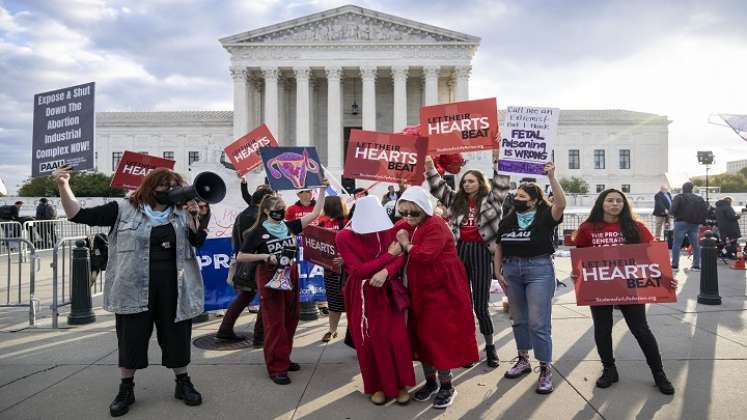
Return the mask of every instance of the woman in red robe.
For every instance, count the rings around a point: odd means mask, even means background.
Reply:
[[[413,359],[421,361],[426,379],[426,384],[416,392],[413,398],[418,401],[426,401],[435,395],[433,408],[445,408],[452,404],[457,391],[451,386],[451,369],[470,364],[479,360],[469,286],[464,266],[458,256],[453,236],[445,221],[440,217],[433,217],[433,208],[425,191],[420,187],[410,187],[402,195],[398,203],[398,210],[403,219],[395,226],[398,241],[408,256],[405,279],[411,301],[409,312],[408,327]]]
[[[395,397],[398,404],[407,404],[410,398],[407,387],[416,385],[405,320],[405,312],[408,302],[407,293],[401,282],[401,269],[405,263],[401,247],[395,239],[395,232],[391,222],[377,198],[370,196],[357,200],[350,228],[340,231],[336,237],[336,245],[342,258],[347,278],[344,287],[344,298],[350,331],[357,354],[364,385],[364,394],[371,394],[371,401],[378,405],[386,403],[387,399]]]

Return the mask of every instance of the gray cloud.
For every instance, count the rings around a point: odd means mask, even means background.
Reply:
[[[30,165],[32,94],[93,80],[97,81],[97,110],[139,110],[231,107],[231,83],[227,73],[228,55],[218,44],[219,38],[345,4],[323,0],[284,2],[277,0],[260,0],[228,2],[157,0],[141,2],[90,0],[0,1],[0,114],[0,142],[4,147],[0,159],[0,174],[12,189]],[[474,64],[473,85],[493,92],[474,92],[478,96],[499,95],[506,98],[554,99],[569,90],[571,94],[579,80],[579,71],[632,57],[664,39],[690,35],[716,43],[747,38],[747,10],[741,1],[673,1],[669,2],[631,1],[503,1],[473,0],[461,1],[376,1],[360,5],[379,11],[479,36],[483,39]],[[618,108],[617,98],[610,98],[607,107]],[[579,97],[574,104],[583,105],[588,100]],[[556,88],[555,95],[546,93]]]

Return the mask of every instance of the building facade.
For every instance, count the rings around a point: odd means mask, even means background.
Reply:
[[[739,172],[742,168],[747,168],[747,159],[741,159],[743,160],[729,161],[727,163],[727,172],[730,173],[735,173]]]
[[[421,106],[469,99],[469,81],[472,59],[479,46],[480,38],[354,6],[344,6],[338,8],[221,39],[221,44],[230,55],[230,74],[232,78],[234,111],[115,113],[97,113],[97,161],[100,172],[111,173],[124,150],[148,153],[177,160],[177,171],[187,172],[193,163],[216,158],[227,144],[262,123],[267,124],[282,145],[316,146],[321,160],[336,178],[342,173],[347,139],[352,128],[395,133],[418,122]],[[612,187],[634,192],[656,191],[665,182],[668,162],[667,118],[658,115],[616,110],[585,111],[561,110],[560,123],[554,154],[560,177],[579,176],[589,183],[591,191]],[[468,168],[492,172],[493,156],[491,152],[467,153]],[[500,96],[498,92],[480,92],[477,97]]]

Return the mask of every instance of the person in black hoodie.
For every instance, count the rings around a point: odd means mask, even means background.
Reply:
[[[725,246],[728,258],[736,258],[736,248],[737,240],[741,235],[738,219],[742,216],[735,213],[732,207],[732,198],[727,196],[716,202],[715,215],[720,237],[722,242]]]
[[[699,229],[700,225],[704,223],[708,209],[708,205],[702,197],[693,193],[694,184],[691,182],[685,182],[682,187],[682,193],[677,195],[673,200],[671,208],[671,213],[674,218],[673,243],[672,246],[672,270],[678,270],[680,249],[686,235],[692,247],[693,261],[691,271],[700,271],[700,258]]]
[[[216,335],[218,339],[233,341],[242,341],[244,337],[236,335],[234,331],[235,324],[242,311],[249,305],[256,295],[256,283],[252,275],[245,284],[236,276],[232,280],[237,294],[224,315],[223,319]],[[272,188],[264,184],[258,186],[253,194],[249,195],[246,180],[242,178],[242,197],[250,205],[236,217],[232,232],[232,242],[235,253],[240,249],[244,233],[256,222],[258,211],[258,205],[265,196],[273,194]],[[263,325],[260,311],[255,321],[253,337],[253,345],[260,348],[263,344]],[[254,270],[250,270],[250,274],[254,274]]]

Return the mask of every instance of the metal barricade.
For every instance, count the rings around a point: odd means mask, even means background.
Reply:
[[[16,243],[16,249],[21,249],[25,248],[28,251],[30,258],[24,258],[24,253],[20,252],[14,253],[8,252],[6,261],[7,267],[5,287],[5,295],[4,303],[0,303],[0,307],[29,307],[29,325],[34,327],[39,304],[39,300],[35,297],[36,273],[39,269],[38,258],[36,251],[32,243],[24,238],[15,237],[17,238],[0,238],[0,244],[6,245],[8,248],[12,248],[11,244]],[[17,293],[13,293],[12,289],[14,286],[12,281],[13,267],[13,255],[17,256],[17,271],[18,275],[17,280]],[[24,264],[28,264],[29,281],[28,282],[28,294],[24,296]],[[10,298],[15,294],[15,299]]]
[[[23,228],[20,222],[14,221],[5,221],[0,223],[0,238],[4,239],[23,238]],[[17,252],[21,249],[21,244],[10,241],[0,242],[0,255],[5,254],[9,254],[12,252]],[[15,243],[16,247],[11,245]]]
[[[55,246],[59,238],[64,238],[76,236],[87,235],[91,232],[91,228],[86,225],[71,222],[66,219],[57,219],[53,220],[37,220],[25,222],[23,230],[26,238],[34,244],[37,250],[52,250]]]
[[[72,260],[72,249],[76,241],[88,239],[86,235],[62,238],[58,241],[53,248],[52,261],[51,265],[52,269],[52,303],[51,307],[52,313],[52,328],[58,328],[59,309],[70,304],[70,287],[69,283],[71,279]]]

